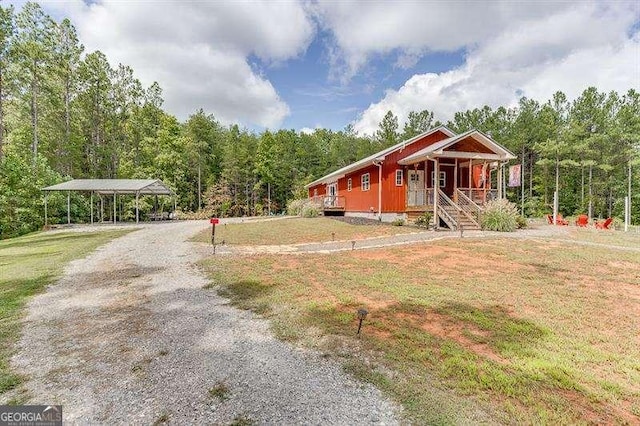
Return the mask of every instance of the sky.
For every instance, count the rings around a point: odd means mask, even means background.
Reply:
[[[339,1],[274,1],[60,0],[39,2],[56,21],[68,16],[75,25],[87,52],[102,50],[114,68],[119,62],[130,66],[146,87],[157,81],[163,89],[164,109],[183,120],[201,108],[226,124],[236,123],[253,130],[286,128],[309,132],[318,127],[340,130],[351,123],[360,134],[372,134],[387,111],[392,110],[403,124],[409,112],[428,109],[441,121],[452,119],[455,112],[478,107],[515,106],[522,95],[545,103],[559,89],[572,100],[590,85],[602,91],[640,89],[640,1],[459,1],[455,0]],[[13,2],[19,10],[23,2]]]

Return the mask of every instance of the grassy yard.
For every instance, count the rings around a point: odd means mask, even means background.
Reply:
[[[582,241],[599,244],[608,245],[640,248],[640,233],[635,230],[632,230],[628,232],[607,230],[600,230],[592,228],[581,228],[571,226],[568,231],[570,238],[578,241]]]
[[[475,423],[488,419],[504,423],[545,424],[640,423],[640,257],[636,251],[570,244],[558,241],[499,239],[459,239],[385,249],[295,256],[261,255],[244,259],[236,257],[213,258],[204,262],[216,288],[239,306],[271,318],[273,329],[281,338],[326,351],[342,360],[350,372],[379,386],[403,404],[410,419],[418,423]],[[362,306],[369,310],[361,338],[356,338],[356,310]],[[608,234],[595,234],[588,239],[610,238]]]
[[[275,220],[264,222],[254,222],[248,221],[244,223],[221,225],[216,226],[216,241],[223,241],[227,244],[242,245],[276,245],[331,241],[335,232],[335,240],[352,240],[420,231],[415,227],[395,226],[387,224],[363,225],[355,225],[328,218],[321,217],[319,218],[291,218]],[[211,228],[198,234],[193,241],[211,243]]]
[[[0,395],[20,384],[21,378],[10,370],[8,362],[13,350],[13,346],[19,336],[21,319],[24,313],[24,307],[31,296],[40,292],[60,274],[65,264],[73,259],[83,257],[96,248],[112,239],[123,235],[131,230],[89,233],[37,233],[22,237],[0,241]]]

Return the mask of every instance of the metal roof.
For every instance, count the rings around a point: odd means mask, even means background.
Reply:
[[[46,187],[41,189],[44,191],[80,191],[95,192],[101,194],[133,194],[137,193],[141,195],[174,195],[174,192],[169,188],[160,180],[146,179],[77,179]]]
[[[438,131],[440,131],[450,137],[456,134],[445,126],[441,125],[416,136],[385,149],[356,162],[328,174],[304,186],[308,189],[313,186],[324,183],[330,183],[342,177],[348,173],[354,172],[375,162],[384,160],[385,156],[399,149],[403,149],[407,146],[417,141]]]

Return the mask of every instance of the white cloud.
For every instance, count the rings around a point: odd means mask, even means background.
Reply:
[[[145,85],[157,80],[164,90],[166,109],[182,118],[200,107],[214,114],[223,121],[277,127],[289,113],[289,108],[280,98],[272,84],[249,65],[248,58],[253,54],[267,63],[277,63],[302,54],[312,39],[315,31],[313,23],[300,4],[293,2],[186,2],[175,1],[147,2],[104,1],[87,5],[78,0],[70,2],[49,2],[45,8],[66,12],[77,27],[81,39],[88,51],[102,50],[114,65],[120,62],[131,66]]]
[[[388,109],[394,111],[402,124],[410,111],[427,109],[434,112],[436,118],[445,121],[452,118],[455,112],[483,106],[515,105],[520,95],[543,101],[549,99],[555,91],[561,90],[570,98],[575,98],[590,85],[602,91],[616,90],[621,92],[640,87],[640,35],[629,36],[630,28],[640,17],[638,4],[612,3],[609,7],[596,3],[579,3],[570,8],[557,11],[552,15],[515,21],[508,27],[470,49],[464,64],[457,68],[438,74],[431,73],[414,75],[399,90],[388,90],[380,101],[369,106],[354,124],[356,131],[372,134]]]
[[[329,52],[333,62],[335,76],[347,81],[374,55],[398,52],[397,66],[406,66],[415,61],[416,56],[428,51],[451,51],[479,44],[505,29],[515,21],[530,19],[542,19],[560,10],[570,9],[571,4],[565,1],[523,2],[439,1],[400,1],[391,3],[382,1],[363,2],[355,0],[344,0],[337,2],[330,0],[321,0],[310,6],[323,27],[333,34],[335,44]]]

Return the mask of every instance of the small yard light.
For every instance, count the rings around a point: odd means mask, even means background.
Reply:
[[[356,242],[352,240],[351,242],[352,248],[353,251],[355,248],[355,246]]]
[[[461,223],[459,226],[460,234],[460,238],[463,238],[463,226]]]
[[[357,317],[359,321],[359,324],[357,332],[358,336],[360,333],[360,332],[363,320],[365,319],[368,313],[369,312],[365,309],[359,309],[357,312]]]
[[[335,232],[332,232],[332,241],[335,241]]]

